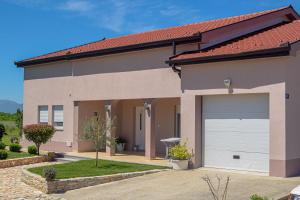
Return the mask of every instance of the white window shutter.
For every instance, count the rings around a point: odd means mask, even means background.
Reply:
[[[53,106],[53,124],[56,130],[63,130],[64,119],[63,110],[63,106],[61,105],[56,105],[58,106]]]
[[[48,123],[48,106],[39,106],[39,123]]]
[[[54,106],[54,122],[63,122],[64,117],[63,116],[63,106]]]

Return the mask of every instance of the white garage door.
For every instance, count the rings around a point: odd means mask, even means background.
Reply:
[[[265,172],[269,172],[269,102],[268,95],[259,94],[257,95],[227,95],[205,96],[203,99],[203,105],[204,153],[204,167],[210,167],[223,168]]]

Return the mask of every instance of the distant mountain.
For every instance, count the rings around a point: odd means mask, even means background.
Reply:
[[[0,100],[0,112],[10,113],[14,113],[18,110],[16,109],[21,109],[22,111],[22,104],[20,104],[16,102],[9,100]]]

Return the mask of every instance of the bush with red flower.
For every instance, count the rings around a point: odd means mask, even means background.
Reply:
[[[41,144],[44,144],[48,142],[53,136],[55,132],[55,128],[53,126],[46,124],[33,124],[25,126],[23,131],[24,131],[25,138],[29,141],[31,141],[36,145],[37,149],[37,153],[39,156],[39,151]]]

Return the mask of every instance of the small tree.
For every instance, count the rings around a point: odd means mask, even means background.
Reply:
[[[105,117],[104,117],[100,115],[98,116],[94,116],[88,119],[84,124],[84,134],[82,138],[85,140],[91,141],[94,145],[94,147],[96,151],[96,167],[98,167],[99,157],[99,153],[100,149],[106,147],[104,146],[108,146],[112,148],[115,144],[115,138],[110,138],[112,137],[107,136],[107,132],[112,131],[113,131],[114,127],[114,120],[111,120],[107,121]]]
[[[0,141],[2,141],[2,138],[5,134],[6,136],[6,133],[5,126],[2,124],[0,124]]]
[[[209,189],[214,199],[215,200],[226,200],[227,198],[228,186],[231,178],[227,177],[225,183],[223,187],[221,187],[221,183],[222,179],[218,176],[216,176],[217,181],[217,185],[214,185],[212,182],[211,178],[206,175],[206,176],[202,178],[208,185],[209,187]]]
[[[16,126],[17,127],[19,131],[19,135],[22,136],[23,128],[23,111],[22,111],[19,109],[18,108],[16,114],[16,118],[15,122]]]
[[[28,125],[24,127],[24,133],[25,137],[28,141],[32,141],[36,146],[37,148],[37,153],[39,156],[39,152],[41,144],[44,144],[48,142],[53,136],[55,132],[55,130],[53,126],[44,124],[31,124],[33,125]]]

